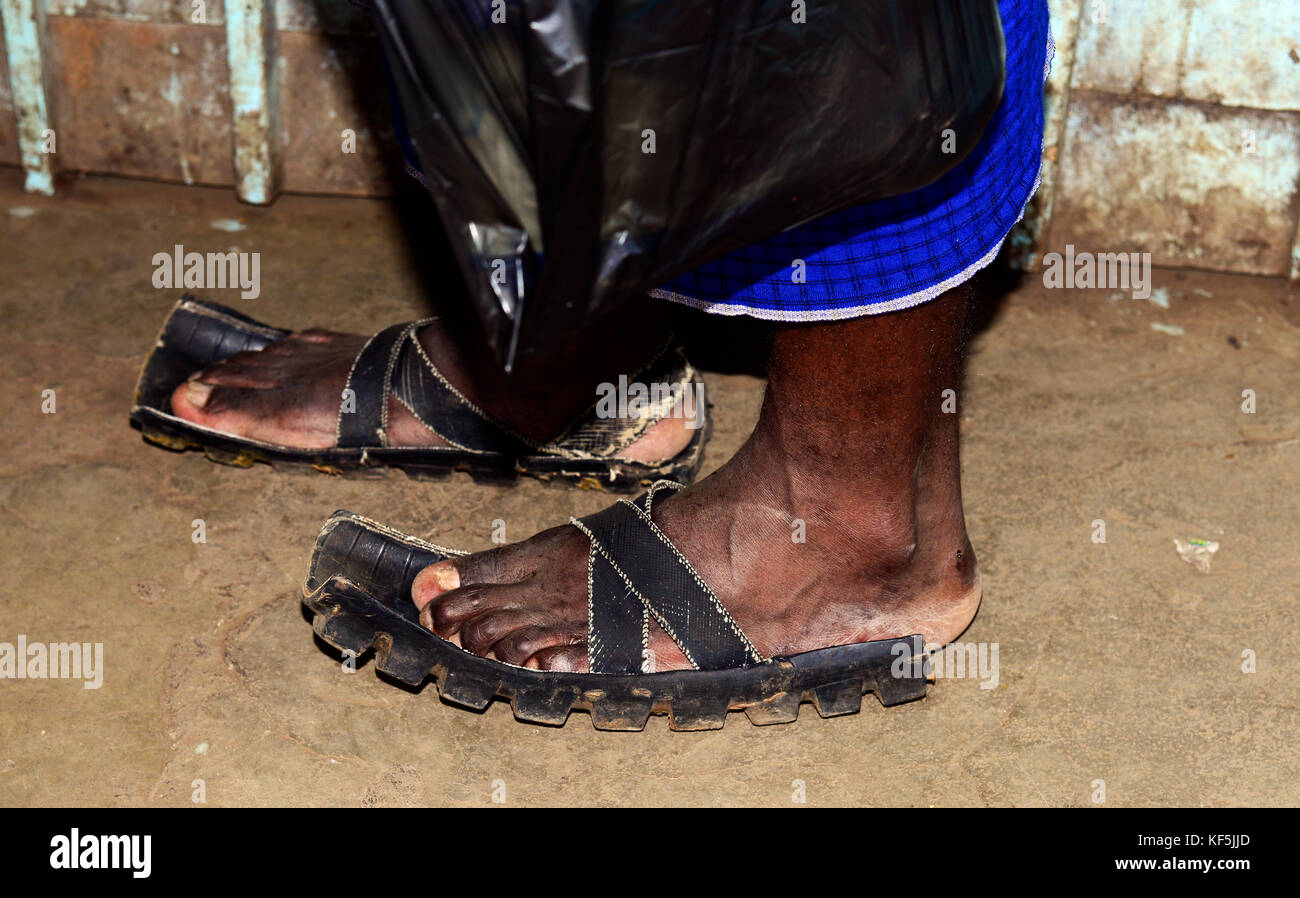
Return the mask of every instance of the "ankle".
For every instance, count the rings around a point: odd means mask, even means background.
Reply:
[[[848,559],[855,570],[866,576],[894,579],[922,571],[928,577],[969,581],[975,576],[975,557],[966,532],[955,452],[942,458],[932,445],[921,449],[921,463],[897,466],[893,474],[887,473],[886,460],[846,462],[842,457],[829,461],[823,456],[791,453],[757,431],[722,473],[726,482],[718,484],[725,490],[750,496],[741,507],[766,507],[799,528],[805,540],[821,557]]]
[[[419,331],[419,341],[447,381],[490,416],[526,436],[541,441],[553,439],[599,399],[599,385],[635,369],[663,349],[668,333],[661,329],[638,332],[619,342],[600,343],[596,348],[567,347],[548,354],[520,357],[512,374],[504,373],[487,347],[455,339],[436,322]]]
[[[551,371],[548,378],[524,361],[511,376],[500,369],[485,347],[469,347],[454,339],[436,322],[420,330],[418,338],[426,353],[445,379],[471,402],[492,418],[529,438],[544,441],[554,437],[595,400],[595,382],[589,386],[569,371]]]

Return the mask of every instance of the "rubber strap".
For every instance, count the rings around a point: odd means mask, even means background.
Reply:
[[[648,613],[636,593],[601,554],[593,548],[589,560],[589,582],[588,661],[590,672],[605,674],[637,674],[648,671]],[[592,601],[589,596],[602,596],[600,601]]]
[[[420,345],[414,329],[400,347],[392,378],[392,393],[429,429],[453,445],[470,451],[484,453],[522,453],[530,448],[520,436],[511,433],[489,418],[449,383],[434,366]]]
[[[409,322],[390,326],[381,331],[370,339],[358,355],[350,372],[341,401],[337,424],[338,448],[345,449],[385,446],[385,432],[387,420],[387,401],[392,372],[401,343],[417,323]]]
[[[764,660],[713,592],[649,517],[655,491],[663,488],[680,488],[680,484],[661,481],[634,502],[623,500],[598,513],[570,521],[591,538],[589,605],[588,662],[592,673],[643,672],[645,663],[645,613],[652,615],[697,670],[716,670],[748,667]],[[634,614],[631,603],[635,599],[643,606],[640,615]]]

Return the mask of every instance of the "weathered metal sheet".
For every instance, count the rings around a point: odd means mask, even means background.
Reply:
[[[1274,110],[1300,110],[1300,2],[1290,0],[1152,0],[1085,0],[1079,31],[1074,87],[1119,93],[1139,93],[1220,104]]]
[[[1076,88],[1071,93],[1067,130],[1049,249],[1071,243],[1087,251],[1150,251],[1155,265],[1186,266],[1268,275],[1288,275],[1300,201],[1300,113],[1229,108],[1204,104],[1098,94]]]
[[[284,189],[297,192],[371,195],[391,193],[393,172],[401,167],[391,128],[377,46],[370,39],[297,33],[280,34],[281,67],[280,78],[282,125],[285,143]]]
[[[121,174],[200,184],[231,185],[234,181],[231,153],[231,110],[223,29],[199,26],[130,23],[58,16],[49,18],[51,80],[57,89],[60,164],[65,169]]]
[[[65,98],[66,133],[60,133],[60,161],[65,168],[210,184],[235,184],[235,138],[224,27],[146,24],[81,17],[50,17],[53,32],[50,74],[61,98]],[[269,57],[254,53],[250,96],[243,149],[249,162],[249,200],[275,195],[266,179],[269,142],[280,141],[287,190],[372,196],[391,192],[395,153],[377,47],[370,38],[293,32],[278,35],[278,67],[282,112],[276,129],[260,113],[268,84],[261,64]]]

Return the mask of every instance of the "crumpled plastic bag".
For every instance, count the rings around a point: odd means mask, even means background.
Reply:
[[[1176,551],[1182,560],[1192,565],[1200,572],[1206,574],[1210,572],[1211,562],[1214,555],[1220,548],[1219,542],[1199,539],[1191,539],[1186,541],[1175,538],[1174,542]]]
[[[503,364],[572,334],[626,300],[721,255],[843,208],[923,187],[955,165],[975,146],[1002,96],[1004,47],[996,0],[597,0],[371,0],[379,33],[408,130],[479,318]]]

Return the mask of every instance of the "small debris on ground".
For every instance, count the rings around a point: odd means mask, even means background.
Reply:
[[[1174,542],[1177,552],[1182,560],[1193,565],[1201,573],[1210,573],[1211,557],[1218,551],[1220,544],[1216,541],[1192,539],[1186,541],[1174,538]]]
[[[1170,308],[1169,293],[1165,287],[1155,289],[1147,299],[1153,305],[1166,310]]]
[[[7,212],[10,217],[22,219],[30,218],[36,215],[36,211],[34,208],[25,206],[15,206],[8,208]]]
[[[245,230],[246,226],[240,221],[233,219],[217,219],[210,222],[212,229],[229,232],[237,232]]]
[[[1182,336],[1185,332],[1182,327],[1175,325],[1169,325],[1158,322],[1151,322],[1150,329],[1173,336]]]

